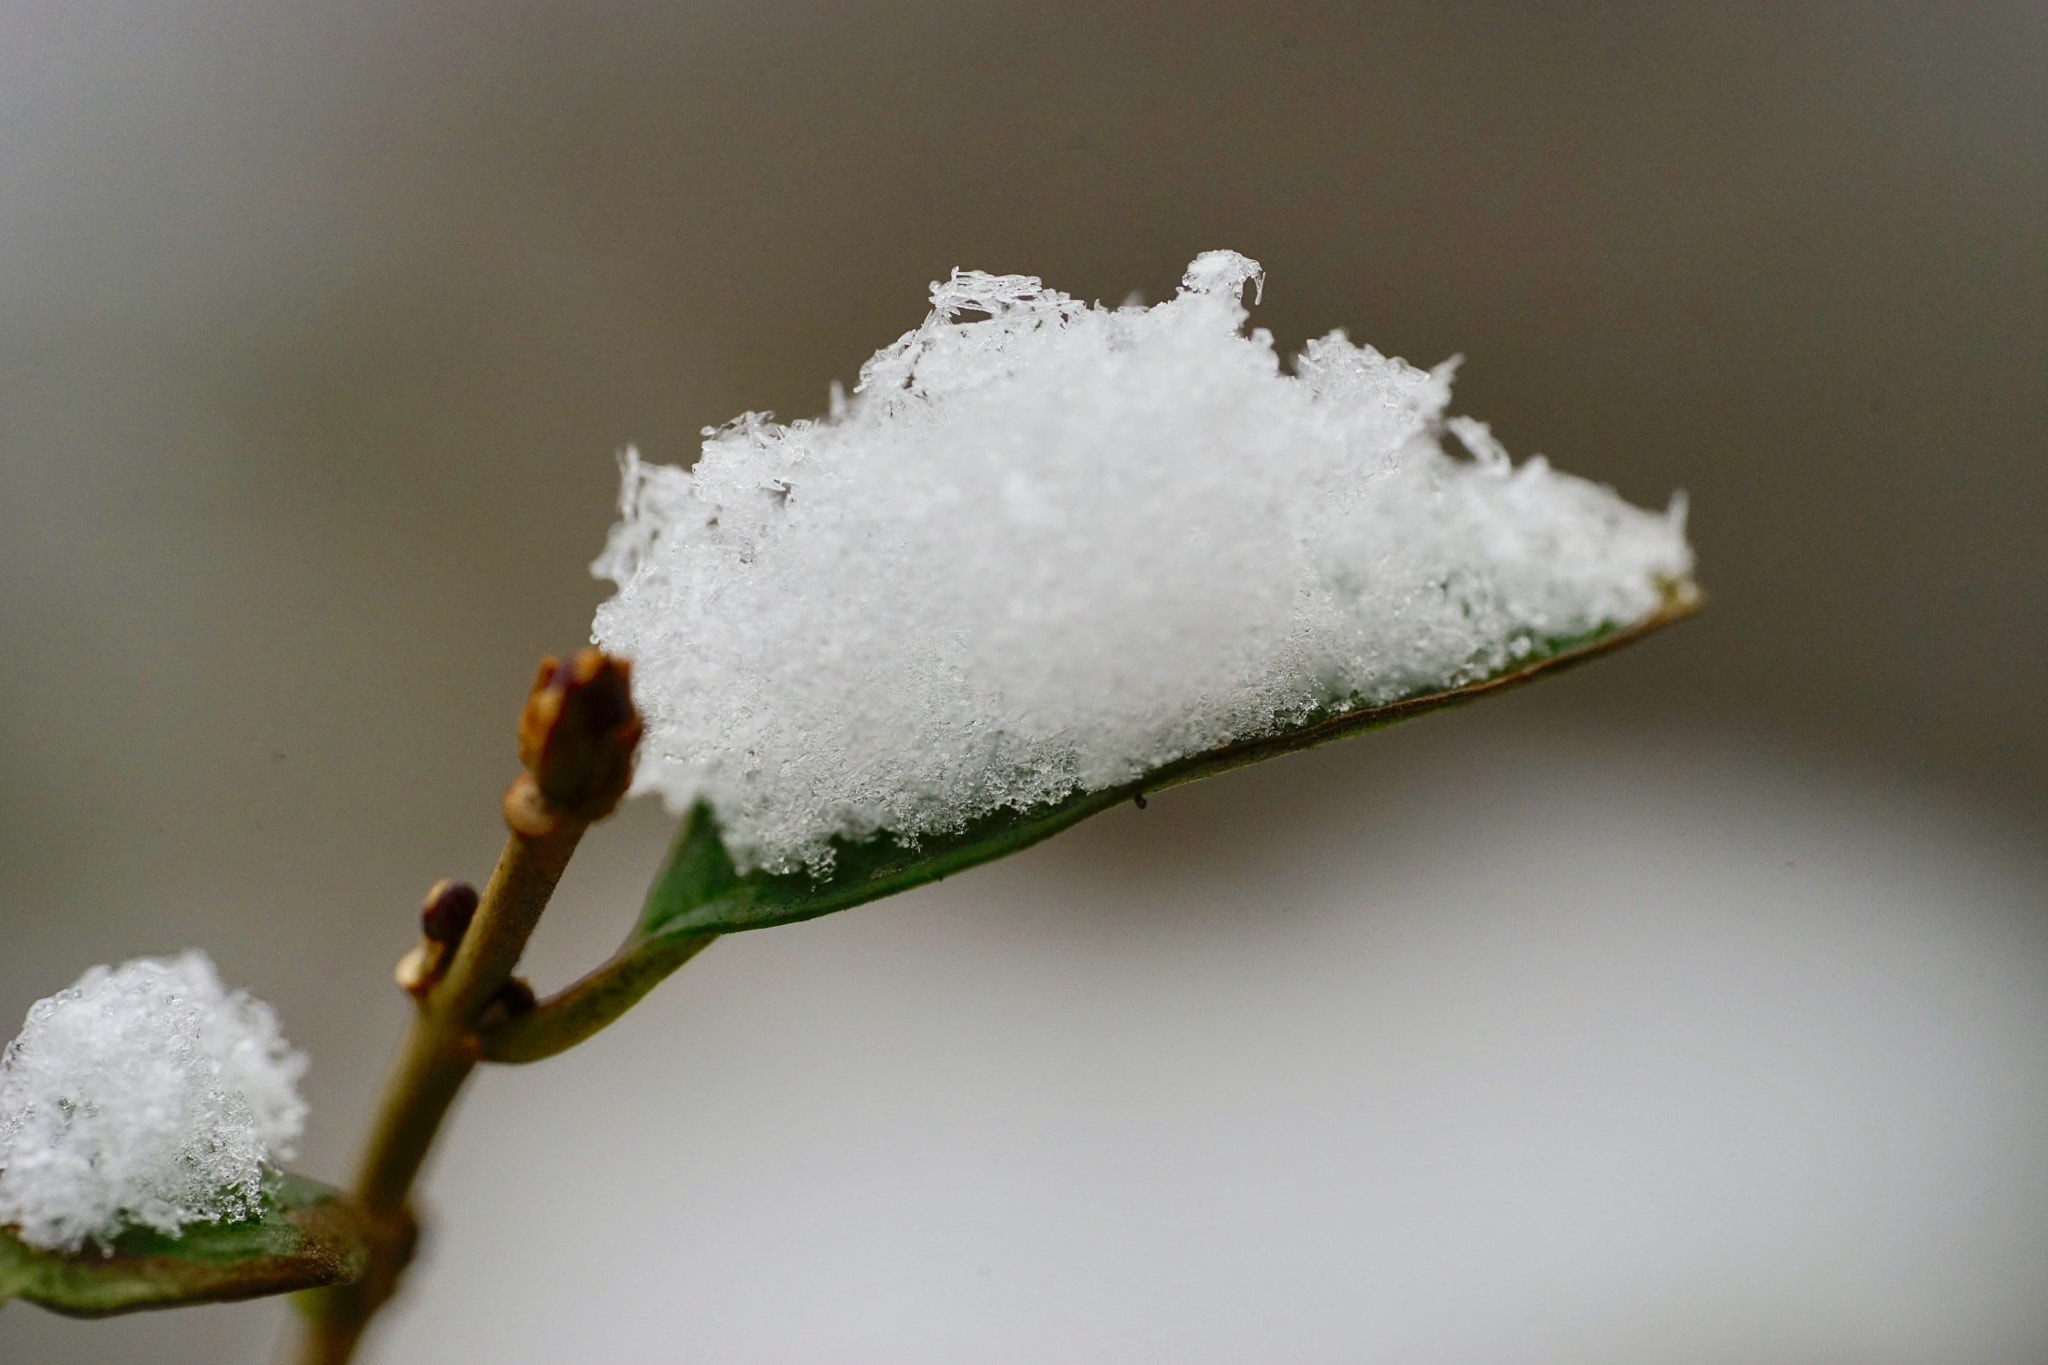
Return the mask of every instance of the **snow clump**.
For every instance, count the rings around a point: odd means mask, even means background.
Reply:
[[[31,1006],[24,1028],[0,1058],[0,1225],[13,1225],[21,1241],[40,1248],[77,1252],[88,1240],[105,1248],[126,1228],[139,1226],[176,1237],[186,1224],[240,1220],[257,1214],[272,1161],[290,1158],[308,1112],[296,1089],[308,1060],[287,1044],[272,1008],[244,991],[225,992],[208,955],[193,949],[176,958],[138,959],[116,968],[96,965],[71,987]]]
[[[1533,458],[1516,467],[1483,423],[1445,415],[1455,359],[1425,371],[1332,332],[1283,367],[1265,330],[1244,331],[1243,286],[1264,279],[1255,261],[1214,251],[1191,264],[1176,297],[1154,307],[1086,305],[1025,276],[960,271],[932,288],[930,317],[864,365],[855,394],[821,419],[780,424],[757,412],[710,430],[694,467],[655,467],[626,452],[621,519],[594,570],[618,586],[596,615],[594,639],[635,662],[636,694],[649,722],[635,789],[660,792],[675,810],[708,799],[741,869],[829,871],[832,841],[888,831],[911,841],[1006,807],[1019,809],[1127,782],[1176,759],[1297,725],[1334,707],[1373,706],[1491,676],[1567,641],[1649,618],[1692,570],[1681,499],[1655,514]]]

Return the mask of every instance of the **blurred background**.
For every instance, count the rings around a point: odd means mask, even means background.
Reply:
[[[2048,9],[2041,6],[932,3],[21,0],[0,10],[0,629],[0,1031],[92,963],[198,945],[276,1006],[314,1062],[305,1171],[338,1180],[406,1010],[388,978],[429,882],[489,872],[517,710],[536,657],[585,640],[622,445],[687,462],[703,427],[754,408],[800,417],[925,312],[925,288],[955,265],[1031,273],[1084,298],[1164,297],[1199,250],[1241,249],[1270,272],[1256,319],[1289,351],[1333,327],[1424,365],[1463,351],[1458,409],[1645,504],[1687,488],[1710,612],[1617,658],[1507,698],[1161,796],[992,867],[838,918],[725,940],[583,1052],[474,1084],[428,1184],[439,1225],[375,1359],[520,1362],[2013,1362],[2048,1360],[2048,784],[2048,378]],[[21,1304],[0,1313],[0,1361],[262,1361],[287,1315],[276,1302],[78,1324]],[[544,989],[606,953],[627,922],[670,826],[642,804],[590,838],[529,958]]]

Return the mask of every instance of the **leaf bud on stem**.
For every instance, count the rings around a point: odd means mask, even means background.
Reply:
[[[466,882],[444,878],[431,888],[421,906],[421,924],[423,936],[428,940],[449,947],[458,945],[476,913],[480,898],[475,888]]]
[[[611,813],[631,782],[634,755],[644,727],[631,699],[629,663],[587,646],[564,661],[549,657],[544,659],[519,720],[519,755],[531,781],[516,781],[506,797],[506,818],[516,832],[539,835],[542,821],[554,816],[589,824]]]
[[[472,885],[458,880],[443,879],[431,887],[420,908],[422,940],[400,960],[393,975],[400,987],[420,1000],[446,972],[452,954],[475,915],[480,897]]]

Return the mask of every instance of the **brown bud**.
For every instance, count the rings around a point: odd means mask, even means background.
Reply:
[[[509,1020],[531,1012],[537,1005],[536,995],[528,982],[518,977],[510,977],[497,992],[478,1017],[476,1026],[480,1031],[499,1026]]]
[[[587,646],[566,661],[545,658],[519,721],[519,756],[534,778],[543,802],[551,811],[585,822],[601,819],[614,808],[630,783],[633,757],[644,727],[630,696],[630,664]]]
[[[478,893],[469,883],[444,878],[430,889],[421,906],[422,932],[427,939],[440,944],[451,946],[458,944],[473,918],[479,903]]]

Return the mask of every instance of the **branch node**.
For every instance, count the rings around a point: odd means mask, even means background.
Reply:
[[[529,839],[542,839],[558,831],[567,819],[559,812],[550,808],[538,783],[531,773],[522,772],[507,788],[502,803],[503,818],[509,830],[515,835]]]

